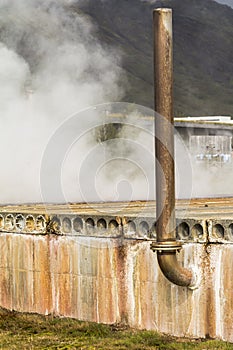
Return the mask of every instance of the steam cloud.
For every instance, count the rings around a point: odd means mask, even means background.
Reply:
[[[39,0],[23,1],[2,1],[0,3],[0,86],[1,130],[0,147],[1,151],[0,194],[0,203],[14,203],[39,202],[43,201],[40,178],[41,164],[49,142],[54,136],[55,131],[60,128],[62,137],[71,141],[60,170],[45,166],[44,183],[53,184],[54,172],[61,171],[61,186],[64,191],[64,197],[67,202],[113,200],[154,199],[154,144],[151,132],[153,128],[152,121],[146,124],[129,109],[127,120],[114,120],[114,122],[129,123],[119,129],[117,137],[97,142],[96,130],[89,127],[87,119],[83,119],[81,111],[85,108],[110,101],[118,101],[122,93],[118,82],[122,82],[119,53],[109,48],[103,48],[94,37],[95,28],[88,19],[78,14],[72,6],[72,1]],[[189,156],[186,146],[176,138],[176,159],[177,165],[176,174],[177,196],[181,198],[220,195],[228,195],[233,193],[233,184],[231,180],[232,165],[214,172],[198,167]],[[46,187],[46,202],[64,202],[55,187],[50,191],[53,186]],[[96,119],[97,124],[109,122],[108,118],[104,119],[91,107],[88,117]],[[65,129],[75,112],[77,116],[75,129]],[[71,143],[76,131],[84,133],[77,142]],[[51,160],[61,151],[59,147],[55,148]],[[101,109],[107,117],[109,105]],[[122,113],[130,106],[122,104]],[[187,164],[192,164],[192,169],[187,172]],[[149,115],[150,111],[145,109],[143,114]]]
[[[41,202],[40,183],[40,165],[43,154],[49,139],[58,126],[73,113],[86,107],[112,100],[118,100],[120,96],[118,86],[121,73],[119,66],[119,54],[112,49],[103,49],[94,37],[95,28],[87,19],[70,9],[68,5],[72,5],[72,1],[40,1],[36,0],[28,1],[5,1],[1,0],[0,6],[0,98],[2,131],[0,140],[1,158],[2,164],[0,178],[1,187],[0,198],[1,203]]]

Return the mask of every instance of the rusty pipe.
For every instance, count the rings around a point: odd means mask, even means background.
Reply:
[[[168,252],[158,252],[157,255],[158,262],[161,269],[166,278],[171,282],[177,285],[182,286],[189,287],[193,287],[193,274],[190,270],[185,269],[179,264],[177,260],[176,253],[167,251]]]
[[[157,241],[151,243],[151,249],[157,252],[157,257],[160,268],[167,279],[173,283],[180,286],[184,286],[192,288],[196,283],[196,277],[194,273],[184,268],[178,263],[176,254],[181,248],[180,242],[176,241],[175,198],[174,154],[174,131],[173,108],[173,51],[172,28],[172,9],[160,8],[153,11],[154,35],[154,85],[155,89],[154,98],[156,115],[155,118],[155,150],[157,163],[156,166],[156,214],[157,220],[156,225]]]

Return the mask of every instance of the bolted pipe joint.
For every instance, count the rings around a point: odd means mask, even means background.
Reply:
[[[179,286],[187,287],[193,290],[198,288],[200,283],[200,277],[199,273],[195,269],[189,270],[185,268],[181,267],[177,260],[176,252],[178,252],[181,250],[182,246],[181,242],[177,241],[166,241],[164,242],[152,242],[151,247],[152,251],[157,252],[157,257],[160,268],[166,278],[171,282]]]

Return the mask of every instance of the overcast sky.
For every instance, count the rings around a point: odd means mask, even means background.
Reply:
[[[233,0],[214,0],[222,4],[226,4],[232,7],[233,9]]]

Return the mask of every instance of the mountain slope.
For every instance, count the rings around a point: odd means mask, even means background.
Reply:
[[[185,115],[228,114],[233,115],[233,11],[227,6],[221,5],[211,0],[169,0],[157,1],[153,4],[147,1],[133,0],[104,0],[78,1],[72,8],[80,9],[90,16],[98,26],[98,36],[103,43],[110,44],[120,49],[123,59],[123,66],[128,82],[128,88],[123,100],[153,107],[153,83],[152,10],[156,7],[169,7],[173,8],[174,30],[174,81],[175,115]]]

